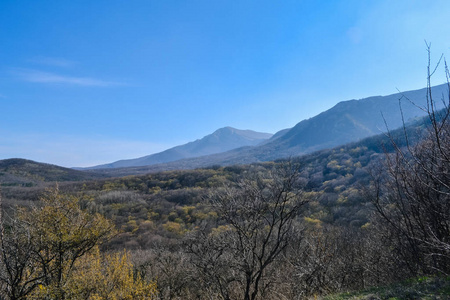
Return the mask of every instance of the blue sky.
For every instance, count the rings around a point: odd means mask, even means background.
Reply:
[[[147,0],[45,1],[0,0],[0,159],[18,157],[70,167],[88,166],[147,155],[200,138],[224,126],[274,133],[313,116],[343,100],[355,99],[421,88],[426,84],[427,55],[424,39],[431,43],[434,60],[450,53],[450,1],[379,0],[303,1],[153,1]],[[440,71],[434,82],[442,83],[444,79]]]

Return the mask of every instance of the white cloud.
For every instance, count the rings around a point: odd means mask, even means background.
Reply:
[[[39,83],[60,84],[65,84],[83,86],[89,86],[106,87],[111,86],[124,85],[123,83],[108,81],[86,77],[78,77],[62,75],[54,73],[49,72],[45,72],[37,70],[17,68],[12,72],[16,75],[22,80],[29,82]]]
[[[74,66],[77,63],[73,61],[62,58],[48,57],[36,57],[34,58],[27,61],[29,61],[33,63],[57,67],[61,67],[66,68]]]
[[[20,134],[0,131],[2,138],[0,142],[0,159],[13,158],[22,158],[69,167],[85,167],[108,163],[123,159],[127,159],[136,158],[159,152],[160,152],[173,146],[142,141],[124,140],[114,139],[103,137],[88,137],[59,135],[39,134]]]

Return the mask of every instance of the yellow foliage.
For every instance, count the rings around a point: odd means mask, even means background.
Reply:
[[[134,277],[133,268],[127,252],[102,255],[97,246],[93,252],[85,256],[76,263],[73,274],[66,284],[64,290],[66,299],[109,300],[156,299],[157,293],[157,289],[156,282],[146,282],[139,274]],[[33,295],[33,299],[53,299],[55,296],[51,288],[42,287]]]
[[[210,236],[219,236],[219,235],[233,230],[233,228],[229,225],[221,225],[216,228],[213,228],[210,234]]]
[[[162,225],[165,230],[173,233],[178,235],[182,235],[186,232],[185,231],[183,227],[182,224],[170,221],[168,221],[168,222]]]
[[[197,207],[193,206],[183,206],[181,209],[185,215],[187,215],[192,214],[192,213],[195,209]]]
[[[342,166],[340,166],[336,160],[334,160],[330,161],[327,165],[327,167],[334,170],[338,170],[342,168]]]
[[[208,216],[213,219],[217,219],[218,217],[218,216],[217,212],[213,211],[212,211],[208,213]]]
[[[126,224],[122,226],[123,230],[128,231],[126,232],[131,232],[133,233],[137,231],[139,227],[136,220],[129,220]]]
[[[362,228],[360,229],[366,229],[370,227],[372,225],[370,224],[372,223],[368,222],[366,223],[360,227]]]
[[[340,195],[337,201],[338,204],[342,204],[347,202],[348,198],[342,195]]]
[[[204,220],[208,218],[208,214],[201,212],[197,212],[192,216],[195,218],[199,220]]]
[[[321,223],[322,223],[320,220],[311,218],[309,217],[304,217],[304,219],[308,225],[309,224],[312,225],[316,227],[321,227]]]
[[[150,210],[147,214],[148,221],[149,220],[155,220],[159,219],[160,215],[159,213],[151,211]]]
[[[105,182],[105,183],[102,188],[102,190],[107,191],[115,190],[124,189],[126,188],[124,184],[123,183],[115,182]]]
[[[142,222],[141,222],[139,226],[142,230],[153,230],[155,227],[154,222],[150,220],[146,220]]]
[[[161,188],[158,186],[154,186],[156,187],[152,187],[149,191],[155,194],[157,194],[161,192]]]
[[[67,292],[67,285],[71,280],[75,267],[80,259],[89,252],[104,239],[108,238],[114,232],[112,223],[98,214],[91,214],[81,209],[78,202],[78,198],[67,196],[60,194],[58,188],[50,190],[40,199],[43,205],[30,210],[20,209],[17,218],[27,226],[28,233],[33,242],[33,260],[30,260],[26,273],[34,273],[36,277],[41,279],[31,299],[64,299]]]

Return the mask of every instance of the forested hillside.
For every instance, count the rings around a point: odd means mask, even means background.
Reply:
[[[33,185],[43,182],[66,181],[75,181],[88,180],[108,177],[103,174],[98,174],[94,172],[88,173],[49,164],[35,162],[30,160],[20,159],[6,159],[4,160],[0,160],[0,182],[3,186],[20,184]]]

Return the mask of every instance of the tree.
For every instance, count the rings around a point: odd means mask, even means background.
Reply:
[[[427,121],[428,125],[423,138],[420,142],[414,145],[409,144],[409,137],[404,133],[408,146],[401,148],[392,140],[395,149],[395,153],[387,155],[385,165],[385,176],[377,179],[374,203],[379,215],[385,222],[390,233],[394,238],[393,242],[398,253],[403,258],[402,263],[406,265],[413,274],[424,273],[439,273],[450,274],[450,116],[449,95],[442,95],[442,100],[445,108],[441,110],[436,110],[436,101],[431,88],[431,78],[437,68],[438,64],[434,70],[430,70],[430,48],[427,44],[428,53],[427,106],[422,108],[428,115]],[[445,74],[449,79],[449,72],[445,60]]]
[[[24,299],[39,287],[45,287],[46,295],[54,299],[66,299],[66,285],[71,277],[77,261],[110,236],[113,232],[113,224],[98,214],[90,214],[80,208],[77,198],[61,195],[57,187],[47,191],[45,195],[40,198],[42,205],[31,209],[19,208],[15,216],[5,229],[2,225],[1,244],[1,253],[2,259],[1,263],[0,280],[6,287],[6,296],[11,299]]]
[[[38,271],[38,267],[35,263],[33,255],[35,251],[34,244],[34,238],[31,236],[27,226],[15,219],[9,220],[6,233],[2,208],[0,204],[0,252],[1,256],[0,265],[0,287],[1,289],[0,296],[4,296],[10,299],[23,299],[33,291],[40,283],[42,279],[42,275]],[[1,194],[0,196],[0,202],[1,204]]]
[[[207,233],[200,229],[188,242],[188,250],[194,257],[193,262],[207,281],[207,285],[215,286],[216,290],[224,299],[241,298],[246,300],[255,299],[262,294],[271,282],[267,273],[268,267],[273,264],[290,242],[294,219],[298,216],[301,208],[307,201],[302,197],[297,170],[291,163],[285,163],[267,172],[261,173],[254,172],[241,179],[233,184],[220,189],[210,197],[211,202],[223,221],[223,225]]]
[[[133,265],[130,260],[129,255],[125,250],[123,253],[101,254],[97,246],[91,252],[78,260],[73,273],[66,285],[66,299],[119,300],[125,299],[136,300],[153,299],[157,296],[156,282],[146,282],[140,274],[135,274]],[[48,295],[46,287],[36,290],[35,296],[42,298]]]

